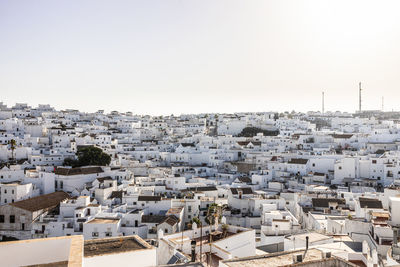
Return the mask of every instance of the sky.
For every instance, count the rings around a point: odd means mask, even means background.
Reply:
[[[25,0],[0,0],[0,100],[9,105],[21,102],[31,105],[50,104],[58,109],[72,108],[90,112],[100,109],[156,115],[219,112],[223,113],[273,111],[321,111],[321,94],[325,91],[325,110],[353,112],[358,109],[358,82],[363,84],[363,109],[381,109],[384,96],[384,111],[399,110],[400,86],[400,0],[368,0],[250,0],[126,0],[103,1],[99,0]]]

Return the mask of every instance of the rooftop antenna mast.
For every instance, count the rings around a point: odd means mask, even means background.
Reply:
[[[361,113],[362,107],[361,105],[362,101],[362,93],[361,82],[359,82],[359,113]]]
[[[324,92],[322,92],[322,115],[324,115]]]

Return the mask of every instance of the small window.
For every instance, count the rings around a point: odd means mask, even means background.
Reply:
[[[15,223],[15,215],[10,215],[10,223]]]
[[[0,215],[0,223],[4,223],[4,218],[5,220],[4,216],[5,215]]]
[[[92,237],[98,237],[99,235],[99,233],[97,232],[92,232]]]

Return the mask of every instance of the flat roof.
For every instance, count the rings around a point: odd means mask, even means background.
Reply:
[[[151,246],[141,238],[137,235],[128,236],[107,238],[100,239],[88,240],[84,242],[84,257],[88,257],[99,256],[108,254],[123,253],[130,252],[138,250],[147,249],[151,249],[155,248]]]
[[[86,223],[91,224],[95,224],[95,223],[99,224],[103,224],[118,223],[118,221],[121,219],[117,218],[95,218],[90,221]]]
[[[320,241],[329,239],[333,239],[331,238],[333,237],[322,234],[320,234],[316,232],[310,232],[312,233],[308,233],[293,235],[288,237],[288,239],[293,239],[294,237],[297,241],[297,239],[306,240],[307,235],[309,238],[309,242],[311,243]]]
[[[287,266],[291,266],[293,263],[293,255],[304,254],[304,250],[297,250],[299,251],[284,252],[272,253],[267,255],[247,257],[243,258],[223,261],[226,266],[233,267],[245,267],[262,266],[266,267]],[[305,262],[321,260],[324,258],[320,250],[314,249],[309,249],[306,254],[305,258],[303,259],[303,263]]]

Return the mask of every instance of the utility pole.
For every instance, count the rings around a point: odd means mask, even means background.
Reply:
[[[324,115],[324,92],[322,92],[322,115]]]
[[[359,82],[359,113],[361,113],[362,107],[361,102],[362,104],[362,93],[361,82]]]
[[[202,231],[203,233],[203,228],[202,223],[200,219],[200,215],[199,217],[200,224],[201,228],[200,226],[201,231],[200,236],[200,262],[202,262],[202,250],[203,238]]]

